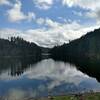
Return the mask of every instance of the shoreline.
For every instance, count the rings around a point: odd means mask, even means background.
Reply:
[[[53,96],[51,95],[45,96],[41,97],[43,96],[39,97],[32,97],[28,98],[14,99],[13,97],[13,100],[100,100],[100,92],[85,92],[83,93],[68,94],[64,95],[66,94],[62,95],[64,94],[61,95],[57,95]],[[0,95],[0,100],[10,100],[10,99],[6,97],[1,97]]]

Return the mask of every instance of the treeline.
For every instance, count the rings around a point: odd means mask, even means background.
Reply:
[[[29,56],[33,56],[39,58],[41,57],[41,51],[40,47],[35,44],[34,43],[23,40],[23,38],[17,37],[12,37],[8,39],[0,39],[0,57],[4,57],[15,56],[22,56],[22,57],[26,56],[24,57]]]
[[[97,29],[93,31],[88,33],[80,38],[72,41],[68,44],[64,44],[61,46],[57,46],[51,49],[50,54],[51,52],[51,57],[52,57],[59,60],[84,60],[88,61],[86,60],[95,61],[100,61],[100,29]]]

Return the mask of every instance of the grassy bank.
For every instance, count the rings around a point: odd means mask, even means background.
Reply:
[[[61,96],[53,97],[53,99],[51,100],[100,100],[100,93],[94,94],[93,92],[92,94],[88,94],[80,95],[73,95],[65,96]],[[49,100],[48,98],[47,100]]]
[[[72,95],[58,96],[53,96],[43,97],[35,99],[28,99],[31,100],[100,100],[100,93],[88,93],[84,94]]]
[[[17,97],[17,99],[13,98],[14,99],[9,98],[11,99],[7,98],[6,99],[1,97],[0,96],[0,100],[100,100],[100,93],[87,93],[83,94],[76,94],[70,95],[56,96],[50,96],[46,97],[34,98],[25,98],[21,99],[23,98],[18,99]]]

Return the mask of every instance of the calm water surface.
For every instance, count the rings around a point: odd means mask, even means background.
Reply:
[[[30,97],[43,96],[47,96],[48,94],[53,95],[65,94],[70,93],[74,93],[88,91],[92,90],[97,91],[99,91],[100,89],[100,83],[94,78],[90,77],[79,70],[77,70],[76,66],[69,63],[67,63],[60,61],[55,61],[52,59],[47,59],[37,62],[36,62],[33,64],[30,62],[25,61],[17,59],[11,59],[13,60],[0,61],[0,96],[6,96],[10,99],[8,100],[12,100],[12,97],[17,98],[16,100],[19,98]]]

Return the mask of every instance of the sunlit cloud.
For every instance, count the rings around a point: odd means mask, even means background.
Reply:
[[[33,0],[33,3],[35,3],[35,6],[40,9],[46,10],[50,8],[51,8],[52,4],[53,4],[53,0]]]
[[[12,22],[18,22],[22,20],[26,20],[31,21],[32,19],[36,19],[34,18],[36,17],[34,12],[28,12],[28,15],[25,15],[21,10],[22,5],[20,1],[17,0],[15,4],[13,5],[12,9],[8,10],[7,12],[8,20]]]

